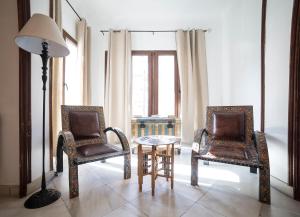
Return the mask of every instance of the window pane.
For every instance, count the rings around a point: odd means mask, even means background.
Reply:
[[[148,84],[148,56],[132,56],[132,115],[135,116],[148,116],[148,89],[149,91]]]
[[[81,80],[79,71],[77,65],[77,45],[67,38],[66,39],[66,43],[70,51],[69,55],[65,57],[65,83],[64,87],[65,95],[65,104],[68,105],[78,105],[82,104],[81,84],[80,83]]]
[[[172,55],[168,56],[159,56],[158,59],[158,114],[161,116],[175,115],[175,106],[174,75],[174,57],[175,56]]]

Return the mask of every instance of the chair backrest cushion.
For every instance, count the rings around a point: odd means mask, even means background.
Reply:
[[[236,142],[245,144],[252,144],[253,142],[252,137],[254,132],[253,127],[253,106],[208,106],[207,109],[206,128],[208,132],[208,143],[212,144],[222,144],[230,142]]]
[[[104,134],[105,124],[103,107],[99,106],[77,106],[61,105],[62,117],[62,131],[71,131],[73,135],[77,145],[78,146],[90,144],[107,144],[107,138],[105,132]]]
[[[99,120],[98,114],[97,112],[87,111],[71,111],[69,115],[71,132],[76,140],[98,138],[100,137]]]
[[[230,113],[222,112],[214,112],[213,115],[213,127],[212,138],[214,139],[221,140],[244,141],[245,141],[245,116],[244,112],[234,112]]]

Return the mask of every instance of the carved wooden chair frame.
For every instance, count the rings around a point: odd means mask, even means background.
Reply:
[[[270,204],[271,200],[270,193],[270,176],[269,161],[268,150],[265,135],[264,133],[257,131],[254,132],[253,127],[253,106],[207,106],[207,120],[205,129],[198,129],[195,133],[194,142],[192,151],[191,162],[191,185],[196,186],[198,183],[198,160],[211,161],[244,166],[250,167],[250,172],[255,172],[258,167],[259,171],[259,200],[264,203]],[[211,157],[208,152],[209,152],[209,146],[213,143],[224,143],[229,141],[217,141],[212,139],[213,112],[244,112],[245,116],[245,132],[246,150],[249,157],[245,160],[221,157]],[[204,141],[201,140],[204,136]]]
[[[96,161],[102,161],[109,158],[121,156],[124,156],[124,179],[128,179],[131,178],[131,162],[130,147],[128,141],[126,137],[119,129],[110,127],[105,128],[105,122],[103,112],[103,107],[93,106],[70,106],[62,105],[61,109],[62,111],[62,130],[59,134],[57,148],[57,172],[63,172],[63,151],[68,155],[69,171],[69,180],[70,198],[73,198],[79,196],[78,169],[78,165]],[[70,126],[69,113],[72,111],[80,111],[97,112],[99,120],[99,129],[105,129],[100,133],[100,137],[98,138],[75,141]],[[77,152],[77,147],[89,144],[107,144],[107,139],[106,132],[113,131],[118,137],[122,146],[122,149],[119,148],[119,151],[86,157]]]

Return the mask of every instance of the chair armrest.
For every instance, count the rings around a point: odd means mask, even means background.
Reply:
[[[109,127],[105,129],[104,132],[105,133],[107,133],[109,131],[113,131],[118,137],[121,143],[122,147],[124,151],[126,150],[130,150],[130,147],[127,139],[125,135],[120,129],[116,128]]]
[[[263,167],[268,168],[269,168],[269,160],[268,149],[266,141],[265,134],[264,133],[259,131],[255,131],[254,134],[254,141],[257,149],[258,155],[258,159],[260,163]]]
[[[201,128],[201,129],[196,130],[194,136],[193,152],[195,152],[199,154],[200,152],[200,146],[202,141],[202,137],[205,136],[205,138],[208,134],[207,130],[205,128]]]
[[[76,143],[74,139],[73,134],[69,131],[60,131],[59,136],[59,137],[62,136],[64,140],[63,148],[65,152],[68,156],[68,157],[75,158],[77,155]]]

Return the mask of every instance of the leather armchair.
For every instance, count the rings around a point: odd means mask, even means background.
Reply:
[[[105,128],[104,116],[102,107],[90,106],[68,106],[62,105],[62,130],[59,134],[57,149],[57,173],[63,172],[63,152],[67,153],[69,166],[69,180],[70,198],[77,197],[79,194],[78,171],[78,165],[96,161],[102,161],[109,158],[120,156],[124,156],[124,179],[129,179],[131,176],[131,162],[130,147],[127,139],[120,129],[110,127]],[[122,148],[116,146],[108,143],[106,134],[109,130],[116,134],[120,141]]]
[[[210,161],[243,166],[250,167],[250,172],[255,173],[259,168],[259,200],[264,203],[270,204],[271,200],[270,195],[270,178],[269,161],[267,145],[264,133],[258,131],[254,132],[253,127],[253,106],[207,106],[207,117],[206,128],[196,130],[194,140],[191,158],[191,165],[192,169],[191,174],[191,185],[197,185],[198,181],[198,160],[203,160],[206,164]]]

